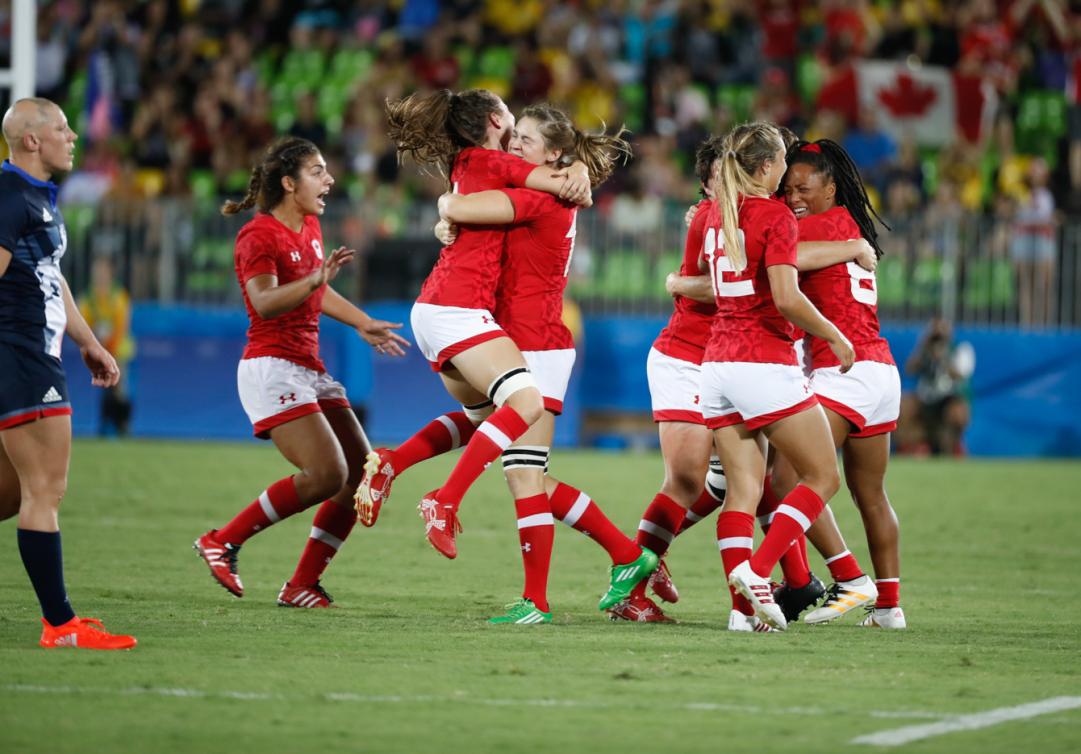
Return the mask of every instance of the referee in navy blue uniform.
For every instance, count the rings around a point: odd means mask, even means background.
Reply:
[[[59,267],[68,242],[53,178],[72,169],[76,137],[59,106],[46,99],[28,98],[17,101],[3,116],[2,129],[11,157],[0,165],[0,520],[18,515],[17,533],[19,552],[43,611],[41,646],[99,649],[129,649],[137,644],[133,637],[107,633],[97,619],[77,617],[67,598],[57,511],[66,489],[71,445],[71,408],[60,358],[62,338],[66,332],[78,346],[95,386],[115,386],[120,376],[116,361],[98,341],[80,313]]]

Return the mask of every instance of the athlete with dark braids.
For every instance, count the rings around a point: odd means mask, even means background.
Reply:
[[[319,317],[323,313],[356,329],[358,335],[382,354],[401,355],[408,343],[394,332],[402,325],[373,319],[327,285],[356,252],[343,247],[324,253],[319,219],[334,181],[317,146],[306,140],[289,136],[272,144],[252,172],[248,191],[242,202],[226,201],[221,212],[228,216],[256,206],[259,212],[238,232],[235,254],[236,271],[249,317],[248,341],[238,368],[237,379],[241,402],[253,425],[256,437],[271,439],[284,457],[300,470],[274,483],[225,525],[198,538],[194,546],[216,580],[233,595],[241,597],[244,589],[237,573],[237,553],[245,540],[283,519],[320,503],[299,566],[278,594],[279,606],[308,608],[329,607],[332,598],[320,587],[319,578],[350,532],[356,520],[352,500],[370,446],[341,385],[328,374],[319,356]]]
[[[900,398],[900,378],[886,340],[880,335],[874,273],[852,263],[832,265],[801,275],[800,287],[809,300],[850,339],[856,351],[856,363],[844,373],[828,345],[808,336],[804,347],[810,363],[812,388],[827,415],[836,447],[843,451],[846,482],[863,519],[876,578],[873,584],[847,549],[828,508],[806,535],[825,558],[834,580],[824,603],[805,617],[806,623],[825,623],[876,599],[861,625],[899,629],[905,628],[905,617],[899,605],[899,533],[897,519],[883,487],[889,452],[889,433],[896,427]],[[876,220],[881,223],[869,200],[857,169],[841,145],[826,139],[811,143],[799,141],[787,153],[788,170],[782,183],[787,204],[798,217],[800,241],[832,241],[863,237],[881,257]],[[774,464],[773,488],[783,496],[797,481],[790,465],[780,456]]]

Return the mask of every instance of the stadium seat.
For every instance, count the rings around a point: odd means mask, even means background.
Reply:
[[[755,95],[755,88],[747,85],[730,85],[719,87],[717,95],[717,104],[731,113],[736,122],[749,120],[752,106]]]
[[[362,48],[343,48],[335,53],[330,62],[328,78],[333,86],[326,89],[346,89],[367,78],[375,58],[370,50]]]
[[[636,82],[621,85],[618,92],[618,99],[622,108],[623,123],[633,132],[640,131],[643,125],[646,102],[646,93],[644,87],[641,83]]]
[[[636,250],[612,250],[605,255],[601,265],[600,275],[597,281],[597,291],[603,298],[611,300],[625,300],[643,297],[650,292],[650,286],[654,283],[649,256],[644,252]]]
[[[876,284],[879,306],[889,308],[900,308],[904,306],[907,291],[906,268],[905,260],[898,255],[886,255],[880,259],[876,272]]]
[[[216,180],[212,171],[204,169],[194,169],[189,175],[189,182],[193,197],[198,200],[206,200],[215,199],[218,193],[217,189]]]
[[[797,60],[796,81],[797,91],[804,102],[808,104],[814,103],[822,84],[823,75],[821,66],[816,56],[809,54],[804,54]]]
[[[929,310],[935,307],[940,302],[942,287],[942,276],[945,271],[943,261],[936,257],[917,259],[913,267],[907,299],[911,307],[923,310]]]
[[[975,310],[997,310],[1010,309],[1014,305],[1016,294],[1013,268],[1007,260],[995,260],[981,259],[966,262],[963,295],[963,302],[966,309]]]

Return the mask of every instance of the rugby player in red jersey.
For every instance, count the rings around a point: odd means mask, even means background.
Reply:
[[[598,606],[603,610],[623,601],[634,586],[649,576],[657,564],[657,558],[621,533],[585,493],[546,474],[555,418],[560,413],[575,359],[573,336],[562,321],[563,296],[573,252],[578,208],[551,195],[526,189],[510,189],[469,194],[445,194],[440,200],[441,216],[454,224],[509,225],[495,312],[497,321],[520,348],[539,386],[547,412],[503,454],[504,473],[515,499],[526,577],[522,599],[510,606],[507,615],[491,619],[495,623],[538,623],[551,621],[545,591],[551,552],[553,517],[591,537],[606,550],[612,561],[609,588]],[[547,105],[525,108],[513,131],[508,150],[532,164],[559,167],[577,159],[587,166],[594,188],[608,178],[619,156],[629,154],[629,145],[618,136],[590,135],[578,131],[564,113]]]
[[[274,483],[225,525],[200,536],[193,545],[217,581],[234,596],[241,597],[244,589],[237,573],[237,552],[250,537],[283,519],[322,501],[297,569],[278,594],[278,605],[289,607],[328,607],[332,600],[320,584],[321,575],[356,523],[351,500],[364,468],[361,460],[371,449],[342,386],[327,373],[319,355],[319,318],[322,313],[355,328],[359,336],[383,354],[402,355],[408,343],[393,331],[402,325],[373,319],[327,285],[356,253],[342,246],[325,254],[319,220],[334,181],[318,148],[307,140],[291,137],[272,143],[252,173],[247,194],[241,202],[227,201],[221,211],[228,216],[257,205],[259,212],[238,232],[235,256],[236,271],[249,317],[248,341],[237,370],[239,396],[257,437],[271,439],[282,455],[300,471]]]
[[[411,312],[411,325],[420,350],[439,374],[447,390],[466,410],[438,417],[398,449],[369,457],[370,483],[358,489],[357,508],[362,523],[373,524],[394,476],[418,461],[464,443],[465,449],[444,485],[425,496],[418,507],[425,522],[426,536],[435,549],[450,559],[457,556],[456,535],[460,530],[457,512],[465,492],[488,465],[545,413],[543,400],[522,353],[498,324],[493,313],[505,238],[504,228],[463,227],[454,242],[444,247]],[[449,178],[452,191],[465,194],[490,189],[522,187],[546,191],[579,204],[591,204],[588,171],[580,164],[560,173],[545,166],[535,166],[504,152],[515,120],[501,99],[484,89],[455,93],[444,90],[427,95],[415,95],[387,104],[389,135],[401,154],[409,154],[422,166],[434,167]]]
[[[827,420],[796,360],[789,322],[826,341],[846,372],[855,358],[851,343],[800,293],[797,280],[797,229],[795,217],[787,207],[772,198],[786,169],[784,144],[777,127],[761,122],[739,125],[726,136],[720,153],[720,170],[713,183],[716,205],[706,229],[703,261],[709,267],[717,309],[703,361],[701,398],[704,416],[725,471],[727,486],[725,507],[718,519],[718,537],[729,584],[748,601],[740,611],[781,630],[788,625],[773,597],[768,576],[783,553],[805,532],[840,485]],[[800,484],[783,499],[761,546],[752,553],[754,513],[762,496],[767,440],[789,459],[799,474]]]
[[[823,604],[804,618],[807,623],[827,622],[874,600],[861,625],[898,629],[907,626],[899,601],[900,571],[898,522],[883,486],[890,448],[889,433],[896,427],[900,400],[900,378],[887,341],[881,336],[877,313],[877,296],[874,273],[852,263],[832,265],[801,274],[800,286],[809,300],[851,340],[857,357],[851,369],[843,373],[832,350],[817,337],[805,344],[810,357],[811,387],[826,412],[836,447],[843,451],[845,480],[863,520],[876,577],[874,584],[862,573],[827,511],[806,533],[825,558],[835,582]],[[798,218],[800,241],[833,241],[863,236],[880,253],[872,208],[855,165],[841,146],[827,139],[812,143],[798,142],[788,154],[788,170],[783,182],[785,200]],[[774,487],[782,495],[797,483],[791,465],[779,457],[774,469]]]

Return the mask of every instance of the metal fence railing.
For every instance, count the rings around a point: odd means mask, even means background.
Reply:
[[[1081,327],[1081,220],[1071,219],[1057,229],[1048,259],[1023,248],[1023,232],[1008,221],[981,215],[960,215],[952,219],[916,217],[894,223],[894,230],[883,234],[886,253],[878,269],[877,282],[880,317],[894,321],[922,321],[939,314],[958,322],[1061,328]],[[233,269],[233,238],[247,216],[222,218],[217,204],[184,200],[158,200],[133,203],[104,202],[96,206],[64,206],[70,246],[63,264],[75,292],[87,288],[91,261],[97,255],[112,255],[117,273],[135,300],[238,305],[241,297]],[[568,290],[588,314],[661,314],[672,307],[663,285],[666,274],[679,268],[685,232],[684,206],[663,206],[658,223],[629,228],[597,211],[580,212]],[[415,204],[393,210],[377,209],[344,201],[330,204],[322,222],[326,246],[348,245],[361,251],[359,262],[341,275],[335,287],[355,301],[413,298],[440,250],[430,231],[437,218],[432,204]]]

